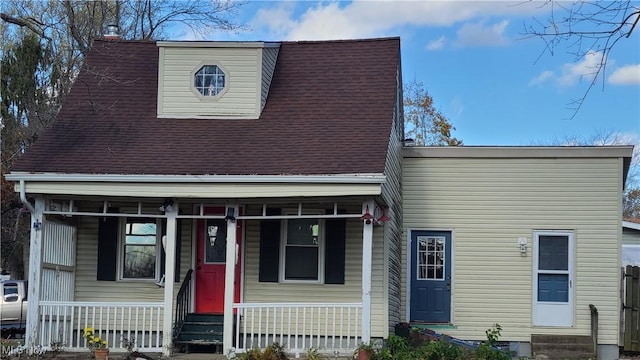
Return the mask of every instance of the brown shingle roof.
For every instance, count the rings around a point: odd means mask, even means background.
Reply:
[[[258,175],[285,175],[383,173],[385,158],[391,130],[396,91],[396,77],[399,64],[399,38],[316,42],[286,42],[282,43],[266,106],[258,120],[157,119],[158,48],[154,42],[125,41],[119,42],[96,41],[86,60],[86,65],[76,81],[56,121],[16,164],[11,171],[37,173],[44,172],[80,174]]]

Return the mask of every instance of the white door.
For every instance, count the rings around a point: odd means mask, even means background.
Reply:
[[[533,321],[533,326],[546,326],[569,327],[573,326],[574,320],[573,278],[574,260],[574,233],[567,231],[535,231],[534,236],[534,275],[533,294],[534,298]]]

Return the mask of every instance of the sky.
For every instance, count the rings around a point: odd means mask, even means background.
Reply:
[[[404,83],[415,80],[422,82],[434,100],[435,107],[445,114],[457,129],[453,134],[467,145],[547,145],[569,138],[590,139],[604,134],[617,133],[632,143],[640,140],[640,27],[631,37],[620,40],[609,55],[605,71],[590,91],[586,100],[575,116],[569,103],[584,96],[592,79],[593,65],[599,61],[599,52],[593,52],[578,59],[571,41],[561,42],[552,53],[545,51],[545,42],[539,38],[527,36],[525,29],[549,18],[551,8],[543,2],[471,1],[366,1],[251,1],[240,7],[237,20],[246,24],[249,29],[236,33],[213,32],[206,40],[259,41],[352,39],[400,36],[401,40],[401,57]],[[182,39],[194,39],[187,32]]]

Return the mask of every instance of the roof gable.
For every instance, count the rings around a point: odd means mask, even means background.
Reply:
[[[187,119],[157,118],[158,48],[154,42],[125,41],[119,42],[96,41],[56,121],[14,166],[13,171],[79,174],[158,174],[181,175],[293,175],[383,173],[392,125],[399,67],[399,38],[317,42],[285,42],[281,45],[264,109],[259,119]]]

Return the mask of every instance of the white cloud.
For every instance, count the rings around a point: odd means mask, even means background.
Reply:
[[[461,116],[464,111],[465,108],[464,104],[460,98],[456,96],[451,102],[451,107],[453,111],[453,113],[457,116]]]
[[[299,16],[289,2],[274,2],[274,7],[260,10],[251,23],[252,27],[265,29],[269,34],[290,40],[338,39],[396,35],[398,26],[446,26],[487,16],[524,15],[542,11],[539,5],[527,2],[485,1],[397,1],[371,1],[357,0],[349,3],[333,1],[329,2],[320,2],[308,8]]]
[[[492,25],[485,26],[484,23],[469,23],[462,26],[457,33],[456,45],[461,46],[499,46],[507,44],[507,39],[504,34],[509,22],[507,19]]]
[[[608,84],[619,85],[640,85],[640,63],[635,65],[630,65],[621,67],[615,70],[608,79]]]
[[[258,10],[253,20],[254,23],[263,24],[269,24],[269,29],[274,38],[285,36],[296,24],[295,20],[291,19],[291,15],[294,9],[290,2],[280,2],[281,6],[274,8],[266,9],[265,7]]]
[[[579,81],[584,80],[590,83],[595,76],[598,70],[607,59],[603,59],[603,52],[589,51],[580,62],[566,64],[563,66],[562,73],[558,79],[558,84],[563,87],[568,87],[574,85]]]
[[[554,72],[549,70],[545,70],[536,77],[532,79],[529,83],[529,86],[537,85],[541,85],[546,82],[546,81],[551,79],[555,76]]]
[[[427,45],[426,48],[427,50],[432,51],[439,50],[443,48],[446,40],[445,36],[441,36],[441,37],[435,40],[430,41]]]

